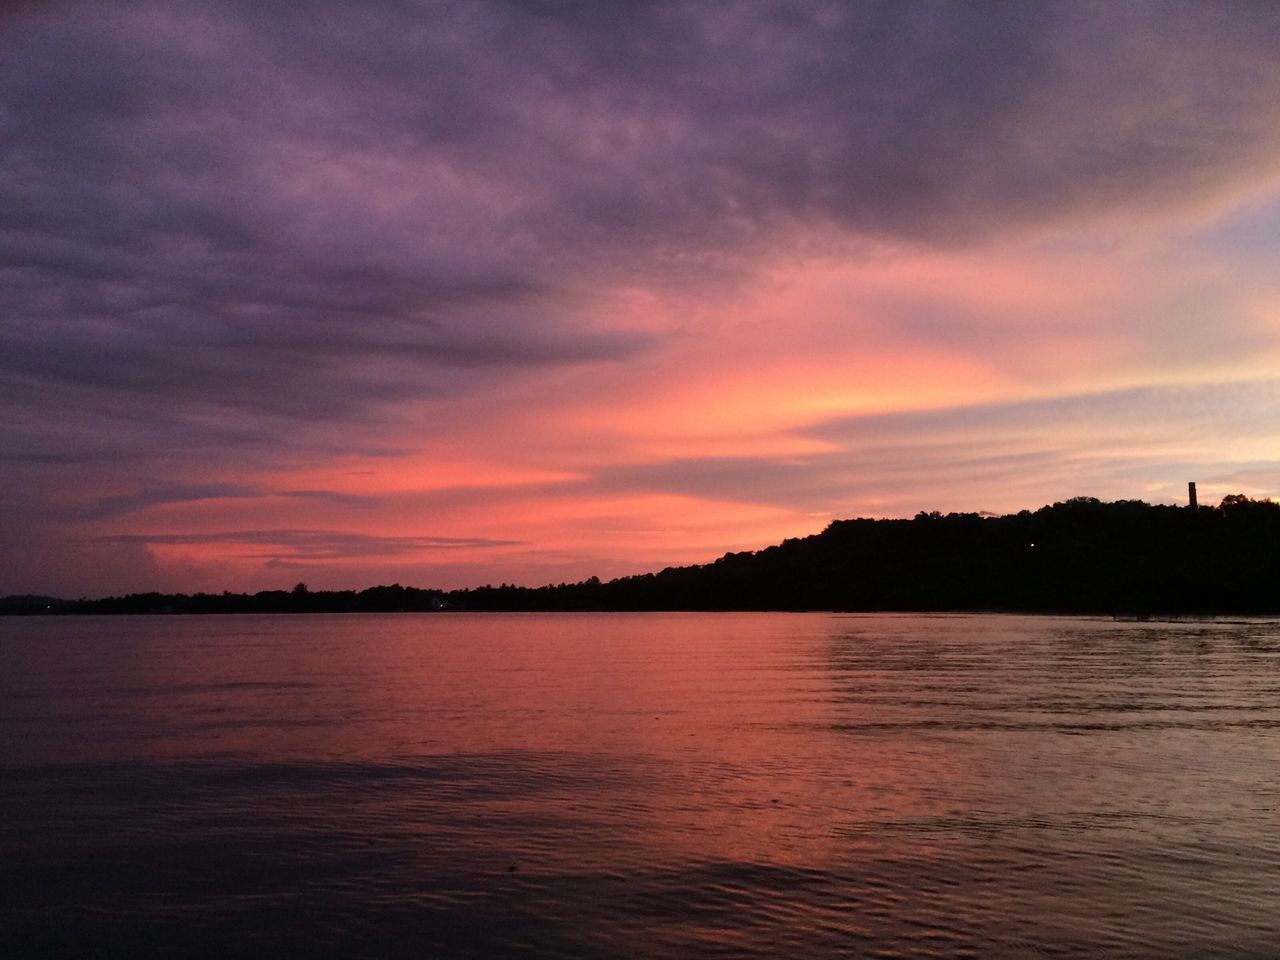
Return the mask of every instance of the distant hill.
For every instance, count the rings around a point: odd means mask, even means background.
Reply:
[[[820,533],[753,552],[729,553],[714,562],[602,582],[597,579],[535,588],[504,585],[447,591],[384,585],[361,591],[268,591],[255,594],[140,594],[96,600],[58,601],[47,598],[8,598],[0,603],[0,613],[115,613],[348,612],[456,610],[486,611],[665,610],[1019,611],[1144,615],[1280,613],[1280,504],[1235,495],[1215,507],[1190,508],[1079,498],[1008,516],[922,513],[910,520],[836,520]]]
[[[31,595],[13,595],[0,598],[0,615],[7,614],[31,614],[53,612],[56,608],[61,609],[67,602],[57,598]]]
[[[1124,614],[1189,613],[1280,613],[1280,504],[1232,495],[1216,508],[1153,506],[1140,501],[1103,502],[1084,497],[1008,516],[923,513],[910,520],[847,520],[833,522],[821,533],[757,551],[724,555],[714,563],[619,579],[536,589],[484,588],[447,595],[450,605],[478,609],[970,611],[990,610]]]

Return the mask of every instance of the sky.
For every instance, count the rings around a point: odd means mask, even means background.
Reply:
[[[834,518],[911,516],[920,510],[1011,512],[1077,496],[1179,504],[1195,479],[1201,498],[1280,496],[1280,9],[1270,2],[655,2],[332,0],[279,4],[231,0],[10,1],[0,17],[0,592],[87,596],[146,590],[233,590],[544,583],[654,571],[816,533]]]

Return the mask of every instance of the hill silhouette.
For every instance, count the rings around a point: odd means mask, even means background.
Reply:
[[[43,597],[5,598],[0,613],[156,613],[468,611],[821,610],[854,611],[1000,611],[1098,613],[1123,615],[1280,613],[1280,504],[1233,494],[1216,507],[1189,508],[1079,497],[1031,511],[997,517],[968,513],[920,513],[913,519],[859,519],[834,521],[821,533],[751,552],[730,553],[709,564],[675,568],[603,582],[597,579],[534,588],[505,585],[446,591],[389,585],[358,591],[310,591],[301,583],[291,591],[266,591],[254,594],[137,594],[93,600],[61,601]]]

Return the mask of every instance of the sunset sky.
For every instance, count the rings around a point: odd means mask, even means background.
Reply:
[[[42,2],[0,6],[0,592],[95,596],[124,591],[258,589],[555,582],[657,570],[817,532],[835,517],[912,515],[919,510],[1012,512],[1079,495],[1182,503],[1190,479],[1209,503],[1228,493],[1280,496],[1280,6],[1273,3],[564,2]]]

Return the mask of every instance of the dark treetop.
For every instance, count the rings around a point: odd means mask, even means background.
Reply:
[[[356,591],[310,591],[301,583],[291,591],[266,591],[254,594],[138,594],[94,600],[11,597],[0,601],[0,611],[10,613],[251,613],[274,612],[673,610],[992,610],[1124,614],[1280,613],[1280,504],[1234,495],[1215,507],[1187,508],[1081,498],[1007,516],[923,513],[910,520],[857,519],[832,522],[823,532],[753,552],[730,553],[707,565],[675,568],[603,582],[597,579],[533,588],[502,585],[447,591],[391,585]]]

